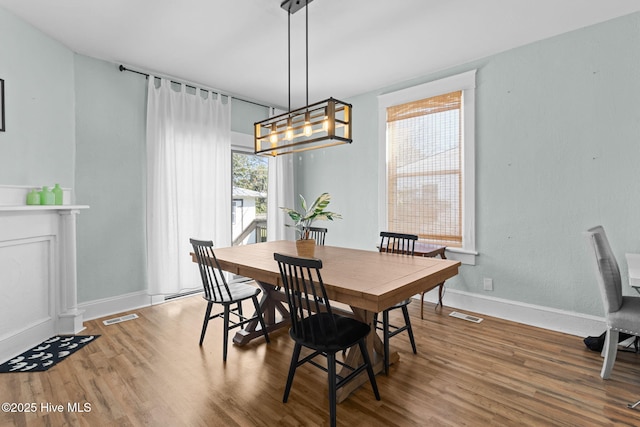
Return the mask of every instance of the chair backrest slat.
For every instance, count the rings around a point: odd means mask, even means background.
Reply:
[[[301,258],[275,253],[274,258],[278,263],[285,293],[289,306],[293,333],[306,341],[319,342],[325,337],[335,335],[337,329],[320,271],[322,267],[322,261],[318,259]],[[322,322],[313,316],[318,313],[327,313]]]
[[[190,239],[198,264],[204,290],[205,296],[208,300],[218,302],[231,299],[231,293],[228,284],[213,250],[213,242],[193,239]]]
[[[325,237],[327,232],[327,228],[315,227],[309,227],[309,238],[315,240],[317,245],[323,246],[325,243]]]
[[[415,242],[419,239],[417,235],[401,233],[387,232],[380,232],[381,241],[379,247],[379,252],[389,252],[408,255],[414,255],[415,249]]]

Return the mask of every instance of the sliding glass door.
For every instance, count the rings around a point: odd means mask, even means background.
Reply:
[[[268,159],[249,152],[233,151],[232,156],[232,229],[232,242],[233,246],[267,241],[267,197],[268,173]]]

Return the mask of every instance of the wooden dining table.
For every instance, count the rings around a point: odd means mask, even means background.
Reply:
[[[315,257],[323,261],[322,277],[329,299],[342,304],[350,311],[346,313],[370,325],[372,331],[367,338],[367,347],[376,373],[382,371],[384,348],[373,324],[373,316],[403,300],[432,289],[458,273],[459,261],[407,256],[403,255],[330,246],[315,246]],[[254,279],[262,289],[261,308],[269,332],[288,326],[290,322],[284,294],[280,289],[282,282],[277,263],[272,255],[277,252],[296,256],[295,241],[274,241],[248,245],[214,249],[221,269],[239,275]],[[241,346],[254,338],[263,336],[256,321],[235,335],[233,342]],[[367,380],[366,374],[361,376],[339,390],[338,401],[342,401],[352,391]],[[354,367],[362,358],[357,348],[352,348],[347,354],[345,362]],[[399,360],[399,355],[395,352],[389,355],[391,364]]]

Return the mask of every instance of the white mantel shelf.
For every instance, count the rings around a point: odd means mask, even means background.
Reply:
[[[90,207],[87,205],[18,205],[14,206],[10,205],[4,206],[0,205],[0,211],[4,212],[19,211],[37,211],[60,210],[74,210],[87,209]]]
[[[75,334],[83,329],[83,310],[78,308],[77,301],[76,219],[83,210],[90,209],[87,205],[66,204],[58,205],[25,205],[26,195],[31,187],[23,186],[0,186],[0,296],[0,363],[56,334]],[[71,189],[66,189],[63,201],[72,201]]]

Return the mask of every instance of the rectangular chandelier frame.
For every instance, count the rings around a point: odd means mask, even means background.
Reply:
[[[351,115],[352,105],[332,98],[327,99],[259,122],[254,123],[255,132],[254,141],[255,154],[273,156],[350,143],[352,142],[352,119]]]

